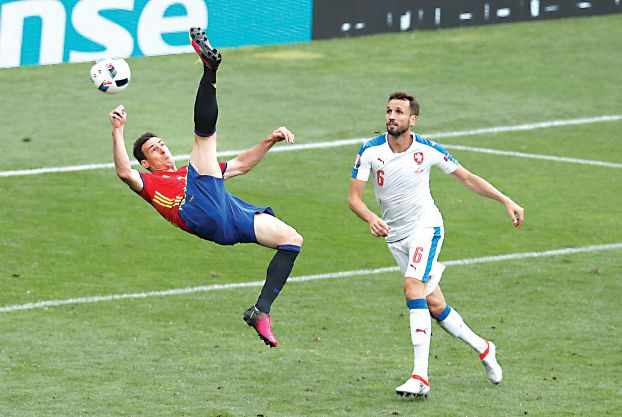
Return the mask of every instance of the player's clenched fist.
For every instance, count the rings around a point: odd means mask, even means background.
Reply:
[[[119,105],[109,113],[109,118],[113,127],[116,128],[122,127],[126,122],[127,118],[125,110],[123,105]]]

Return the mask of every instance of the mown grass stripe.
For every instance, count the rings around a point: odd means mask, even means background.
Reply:
[[[429,139],[438,139],[469,136],[484,134],[524,131],[545,128],[605,122],[622,120],[622,115],[604,115],[606,116],[551,121],[509,126],[502,126],[461,131],[432,133],[421,135]],[[548,160],[616,168],[622,168],[622,163],[614,163],[590,160],[523,153],[481,148],[474,148],[457,145],[444,145],[446,148],[518,157]],[[0,177],[5,177],[35,175],[114,168],[114,163],[100,163],[57,167],[53,167],[17,170],[0,171]],[[350,139],[283,146],[278,146],[272,149],[271,152],[284,152],[337,147],[353,145],[361,143],[370,138],[355,138]],[[216,153],[219,157],[236,156],[244,150],[230,150]],[[174,156],[176,161],[188,160],[189,154]],[[139,166],[138,161],[133,161],[131,166]]]
[[[152,297],[178,295],[200,292],[206,292],[251,287],[262,287],[264,280],[238,283],[220,284],[148,292],[74,298],[62,300],[50,300],[16,305],[12,305],[0,307],[0,313],[5,313],[66,305],[90,303],[128,299],[136,299]],[[618,249],[622,248],[622,243],[596,245],[573,248],[568,248],[539,252],[531,252],[463,259],[444,262],[445,266],[459,266],[531,258],[537,258]],[[287,282],[303,282],[319,280],[371,275],[399,271],[398,266],[337,272],[293,277]]]

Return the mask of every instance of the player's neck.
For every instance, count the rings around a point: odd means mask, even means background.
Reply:
[[[406,151],[412,144],[413,140],[412,135],[410,129],[397,137],[387,134],[389,141],[389,145],[391,149],[394,153],[400,153]]]
[[[157,170],[153,170],[153,172],[173,172],[177,171],[177,170],[176,166],[166,168]]]

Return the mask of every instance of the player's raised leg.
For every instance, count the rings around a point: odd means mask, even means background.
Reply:
[[[267,269],[267,276],[256,304],[252,306],[244,313],[243,318],[250,326],[254,327],[261,339],[271,347],[276,347],[278,343],[272,331],[271,324],[270,310],[273,303],[280,293],[293,269],[294,263],[300,251],[303,241],[302,237],[296,230],[279,219],[266,213],[255,214],[254,229],[257,241],[261,245],[277,250]]]
[[[446,303],[440,287],[437,287],[427,298],[430,314],[434,317],[441,327],[451,335],[461,340],[470,346],[478,353],[487,373],[488,378],[492,383],[497,384],[501,382],[502,378],[502,369],[496,359],[496,346],[491,342],[477,335],[464,321],[460,314]]]
[[[211,47],[204,32],[199,28],[191,28],[189,32],[192,45],[203,62],[203,75],[200,81],[195,101],[194,112],[194,135],[195,139],[193,148],[190,155],[190,165],[201,175],[208,175],[220,178],[222,174],[216,155],[216,144],[217,140],[216,129],[216,124],[218,116],[218,106],[216,96],[216,72],[222,59],[219,53]]]

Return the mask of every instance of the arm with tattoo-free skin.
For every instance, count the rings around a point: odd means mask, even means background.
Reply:
[[[109,113],[109,117],[112,126],[113,148],[113,155],[116,172],[119,178],[137,192],[141,192],[143,185],[142,180],[138,171],[131,168],[130,160],[125,146],[124,131],[124,126],[127,120],[127,116],[123,105],[119,105]]]
[[[294,136],[286,127],[279,127],[257,144],[243,152],[233,159],[227,162],[227,168],[224,174],[224,178],[227,179],[236,176],[245,174],[255,167],[263,158],[272,147],[275,144],[281,141],[285,141],[288,143],[293,144],[295,140]]]
[[[366,182],[364,181],[351,178],[348,199],[348,203],[349,207],[356,215],[369,224],[371,234],[376,237],[387,237],[390,230],[389,226],[377,215],[368,208],[362,198]]]
[[[498,201],[504,205],[508,215],[512,221],[515,227],[520,227],[524,221],[524,209],[499,191],[492,185],[482,178],[472,173],[460,165],[451,175],[467,188],[476,193],[485,197]]]

